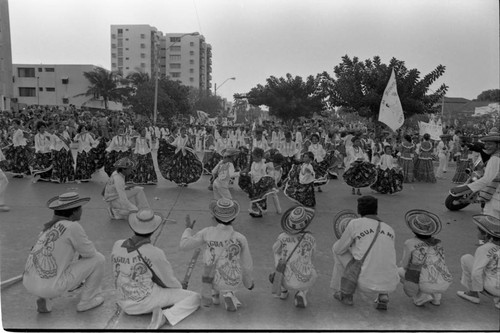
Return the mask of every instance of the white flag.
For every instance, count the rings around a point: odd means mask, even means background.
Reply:
[[[379,118],[378,120],[384,123],[388,126],[394,131],[401,127],[404,122],[404,116],[400,100],[397,91],[397,87],[394,70],[392,70],[390,78],[387,86],[384,92],[382,100],[380,105]]]

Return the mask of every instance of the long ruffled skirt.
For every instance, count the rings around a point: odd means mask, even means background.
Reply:
[[[20,176],[27,175],[31,173],[30,168],[34,161],[34,151],[30,147],[26,146],[19,146],[15,147],[11,146],[5,150],[5,155],[6,161],[2,161],[2,167],[3,171],[12,173],[16,176]]]
[[[130,150],[126,150],[128,151],[116,151],[106,152],[105,158],[104,169],[109,178],[115,169],[114,165],[119,159],[127,157],[132,159],[132,154]]]
[[[40,180],[46,181],[50,181],[53,165],[53,157],[51,151],[46,153],[35,153],[35,163],[32,169],[32,174],[40,176]]]
[[[361,188],[370,186],[376,182],[377,178],[377,169],[374,164],[368,162],[362,161],[354,161],[349,169],[347,169],[343,175],[344,181],[350,186],[354,188]]]
[[[374,184],[370,186],[370,188],[380,193],[385,194],[389,193],[390,194],[402,191],[403,187],[403,181],[404,177],[401,170],[389,169],[381,170],[383,169],[378,169],[377,180]]]
[[[215,167],[222,159],[222,155],[214,151],[209,151],[211,152],[205,152],[204,155],[202,165],[204,174],[211,174],[212,171]]]
[[[184,155],[182,149],[175,153],[176,147],[168,143],[164,140],[162,140],[159,145],[158,154],[158,163],[161,174],[166,179],[181,185],[186,185],[195,182],[200,179],[203,171],[203,167],[202,163],[198,158],[195,152],[189,148],[185,148]]]
[[[91,180],[92,175],[95,171],[95,163],[92,156],[89,152],[82,151],[77,154],[76,169],[75,176],[75,180],[82,181],[87,181]]]
[[[96,147],[91,149],[90,152],[94,161],[95,165],[95,167],[94,167],[96,171],[104,167],[106,162],[106,153],[105,148],[106,150],[106,146],[105,137],[101,137],[99,143]]]
[[[241,174],[238,181],[238,185],[243,191],[247,193],[251,202],[252,206],[251,210],[258,215],[262,211],[267,211],[267,196],[274,193],[278,192],[275,182],[274,178],[270,176],[265,176],[261,178],[258,182],[254,183],[252,182],[251,177],[247,174]]]
[[[133,154],[134,160],[136,161],[135,170],[134,174],[131,181],[135,184],[157,184],[157,177],[152,156],[152,153],[142,155],[140,154]]]
[[[73,156],[71,150],[62,149],[59,151],[53,151],[53,167],[51,177],[51,181],[59,183],[63,183],[72,182],[75,180],[75,176],[74,161]]]
[[[432,159],[417,159],[414,170],[415,172],[415,179],[418,181],[431,183],[435,183],[436,181]]]
[[[414,167],[415,163],[414,163],[413,159],[405,159],[401,158],[400,161],[400,165],[402,169],[405,184],[406,183],[411,183],[415,181],[414,171]]]
[[[297,164],[292,166],[287,179],[285,183],[285,187],[284,192],[285,196],[294,202],[307,207],[315,207],[316,202],[315,199],[315,192],[313,183],[305,184],[300,184],[299,179],[300,167],[301,166]]]

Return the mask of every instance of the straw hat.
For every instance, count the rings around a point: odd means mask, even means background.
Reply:
[[[115,162],[114,165],[115,168],[130,168],[134,166],[134,162],[128,158],[126,157],[124,157]]]
[[[476,225],[482,230],[492,236],[500,238],[500,219],[497,218],[489,215],[479,214],[477,215],[473,215],[473,220]]]
[[[333,223],[334,233],[337,239],[340,239],[347,226],[351,220],[360,217],[353,211],[348,209],[340,211],[335,217],[334,216]]]
[[[500,135],[498,131],[498,129],[494,128],[485,136],[480,138],[481,141],[484,142],[500,142]]]
[[[153,232],[159,227],[162,222],[163,218],[150,209],[142,209],[137,212],[131,213],[128,218],[129,226],[135,233],[140,234],[148,234]]]
[[[236,218],[240,211],[240,206],[238,202],[234,200],[223,198],[218,200],[214,200],[210,203],[209,208],[215,218],[225,223],[229,222]]]
[[[47,202],[47,208],[54,210],[65,210],[74,208],[79,207],[84,205],[90,201],[90,197],[80,198],[79,194],[75,192],[68,192],[52,198]]]
[[[312,221],[315,214],[315,210],[310,208],[304,207],[299,205],[291,208],[284,212],[281,220],[281,224],[282,228],[286,233],[291,234],[296,234],[301,232],[305,230]]]
[[[408,226],[414,233],[421,235],[433,235],[438,233],[441,231],[442,225],[441,221],[438,216],[430,212],[423,210],[417,209],[406,212],[405,219]]]

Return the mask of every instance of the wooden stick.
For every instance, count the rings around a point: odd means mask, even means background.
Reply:
[[[22,280],[23,278],[23,274],[21,274],[5,281],[1,281],[0,284],[1,289],[3,289],[16,283]]]
[[[187,289],[190,278],[195,265],[200,253],[201,253],[201,248],[197,248],[194,253],[189,263],[188,268],[186,272],[185,276],[182,283],[182,287],[183,289]]]

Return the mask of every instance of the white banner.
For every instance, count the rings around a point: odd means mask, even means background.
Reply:
[[[402,107],[397,91],[397,87],[394,70],[392,70],[390,78],[386,88],[384,92],[380,106],[379,116],[378,120],[384,123],[394,131],[402,126],[404,122],[404,116]]]
[[[427,123],[419,121],[419,132],[420,136],[422,136],[427,133],[431,136],[431,139],[436,140],[440,140],[440,136],[443,134],[442,127],[442,126],[435,124]]]

